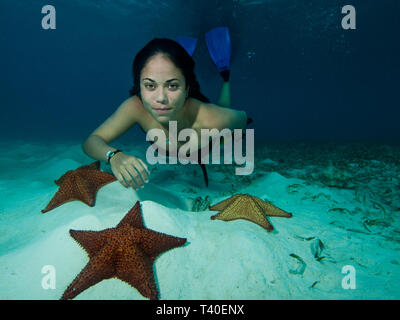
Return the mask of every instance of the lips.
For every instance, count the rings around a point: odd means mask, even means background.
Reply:
[[[173,108],[153,108],[153,109],[156,113],[163,114],[167,113]]]

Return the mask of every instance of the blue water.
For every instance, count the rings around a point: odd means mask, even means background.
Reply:
[[[197,75],[204,93],[215,102],[218,97],[221,80],[207,52],[203,35],[213,27],[225,25],[230,28],[232,43],[232,104],[234,108],[246,110],[255,120],[256,140],[373,140],[398,141],[399,98],[397,93],[400,49],[397,39],[399,2],[395,0],[374,1],[370,0],[351,1],[356,10],[356,30],[344,30],[341,26],[341,7],[348,3],[333,1],[196,1],[189,5],[184,0],[161,1],[54,1],[50,2],[3,0],[0,5],[0,22],[2,49],[0,53],[0,98],[2,102],[1,115],[3,122],[0,131],[3,139],[67,139],[82,140],[124,101],[132,84],[131,64],[137,51],[153,37],[175,37],[189,35],[199,39],[194,58],[197,64]],[[56,7],[56,30],[42,30],[41,25],[41,7],[50,3]],[[121,139],[131,139],[133,133],[140,135],[135,129]]]

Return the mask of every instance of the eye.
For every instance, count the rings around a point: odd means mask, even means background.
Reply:
[[[152,84],[146,83],[148,84],[144,84],[144,87],[147,89],[154,89],[154,85]]]
[[[169,88],[175,90],[179,88],[179,85],[177,84],[169,84]]]

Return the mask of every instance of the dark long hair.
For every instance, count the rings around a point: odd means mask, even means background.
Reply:
[[[129,92],[131,96],[137,95],[140,99],[140,78],[141,72],[148,60],[157,53],[162,53],[169,57],[176,67],[180,69],[185,78],[186,84],[189,88],[188,97],[195,98],[203,102],[211,102],[208,98],[201,93],[199,84],[196,78],[194,71],[195,63],[193,59],[179,43],[173,40],[164,38],[154,38],[139,51],[135,57],[132,65],[133,85],[132,89]]]

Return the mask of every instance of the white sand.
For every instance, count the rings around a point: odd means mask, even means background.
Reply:
[[[69,236],[68,229],[85,230],[100,230],[116,226],[137,200],[141,201],[144,221],[147,228],[188,239],[186,246],[163,253],[155,260],[154,270],[161,299],[400,299],[399,236],[391,237],[398,224],[383,228],[371,224],[369,232],[363,227],[360,212],[375,214],[374,218],[389,216],[398,217],[400,212],[379,212],[379,207],[371,208],[371,202],[359,203],[354,190],[329,187],[294,177],[297,173],[288,178],[275,171],[257,169],[266,165],[274,167],[275,163],[267,158],[255,165],[257,176],[249,183],[237,184],[231,170],[209,166],[210,187],[205,188],[200,168],[195,165],[159,165],[152,171],[149,184],[137,192],[114,182],[103,187],[98,193],[95,207],[90,207],[78,201],[69,202],[45,214],[40,212],[59,188],[53,182],[66,171],[93,162],[83,154],[79,145],[70,144],[53,146],[20,144],[13,147],[5,145],[0,147],[8,150],[0,160],[2,171],[0,178],[0,299],[59,299],[66,288],[88,261],[87,253]],[[209,219],[216,213],[207,210],[191,211],[195,197],[209,198],[212,205],[228,197],[233,193],[247,193],[270,201],[282,209],[294,213],[292,218],[269,218],[275,229],[269,233],[257,225],[243,220],[227,222]],[[81,293],[76,299],[144,299],[137,290],[117,279],[103,281]],[[354,266],[356,273],[356,289],[342,289],[342,268],[346,265]],[[47,265],[54,266],[56,273],[56,288],[44,290],[42,286],[42,268]],[[144,159],[145,146],[139,155]],[[137,154],[125,146],[124,150]],[[318,249],[322,241],[323,249]]]

